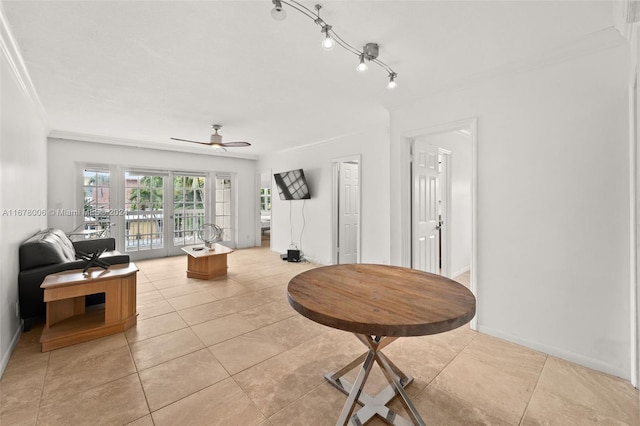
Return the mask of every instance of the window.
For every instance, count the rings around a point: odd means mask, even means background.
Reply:
[[[109,214],[110,204],[110,174],[108,169],[84,169],[83,174],[83,194],[84,204],[83,209],[84,217],[83,224],[81,227],[87,237],[96,236],[107,236],[110,226],[110,218]],[[80,230],[76,229],[74,233]]]
[[[261,188],[260,201],[260,205],[261,211],[270,211],[271,209],[271,189],[269,188]]]
[[[216,177],[215,217],[215,222],[223,231],[223,241],[231,241],[232,231],[231,199],[231,177]]]

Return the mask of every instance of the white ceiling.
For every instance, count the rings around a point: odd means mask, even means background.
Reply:
[[[427,1],[323,1],[322,16],[344,40],[358,47],[372,41],[380,44],[380,58],[398,72],[398,89],[386,90],[387,76],[383,69],[371,65],[367,74],[356,73],[357,57],[337,47],[329,53],[320,49],[321,32],[311,20],[287,7],[289,17],[281,23],[270,18],[271,1],[47,1],[2,1],[3,8],[45,110],[49,127],[53,130],[151,142],[155,144],[185,144],[168,140],[172,137],[208,141],[211,123],[223,124],[224,141],[247,140],[254,145],[249,148],[236,148],[231,151],[256,155],[384,125],[388,119],[387,108],[405,103],[467,78],[565,46],[612,25],[612,2],[502,1],[443,2]],[[302,2],[312,9],[315,2]]]

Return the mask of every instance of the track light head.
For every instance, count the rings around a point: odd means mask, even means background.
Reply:
[[[326,51],[332,50],[335,45],[335,42],[329,33],[332,27],[331,25],[326,24],[322,27],[321,32],[325,34],[325,37],[322,42],[321,45]]]
[[[363,52],[360,56],[360,60],[359,64],[356,69],[360,72],[365,72],[368,68],[367,64],[365,62],[365,57]]]
[[[272,0],[274,7],[271,11],[271,15],[273,19],[280,21],[284,20],[285,19],[287,15],[285,10],[283,9],[282,5],[281,0]]]
[[[397,86],[395,79],[397,77],[397,73],[393,72],[392,71],[389,75],[389,81],[387,85],[387,88],[390,89],[395,89]]]

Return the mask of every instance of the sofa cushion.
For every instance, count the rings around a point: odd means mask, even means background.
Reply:
[[[52,264],[75,261],[75,250],[72,243],[61,230],[50,228],[37,233],[21,244],[19,250],[20,270],[29,269]]]

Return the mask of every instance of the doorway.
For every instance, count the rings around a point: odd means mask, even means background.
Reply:
[[[271,202],[272,198],[271,177],[271,171],[269,170],[259,172],[257,176],[258,184],[258,209],[259,213],[258,222],[258,229],[256,245],[263,247],[271,247]]]
[[[473,258],[472,215],[472,154],[471,127],[466,124],[459,127],[424,133],[411,138],[410,150],[411,154],[411,267],[456,279],[470,287]]]
[[[360,177],[361,169],[360,155],[333,160],[333,167],[333,233],[334,247],[333,260],[334,264],[345,264],[360,263],[360,220],[361,216],[360,207],[361,181]]]

